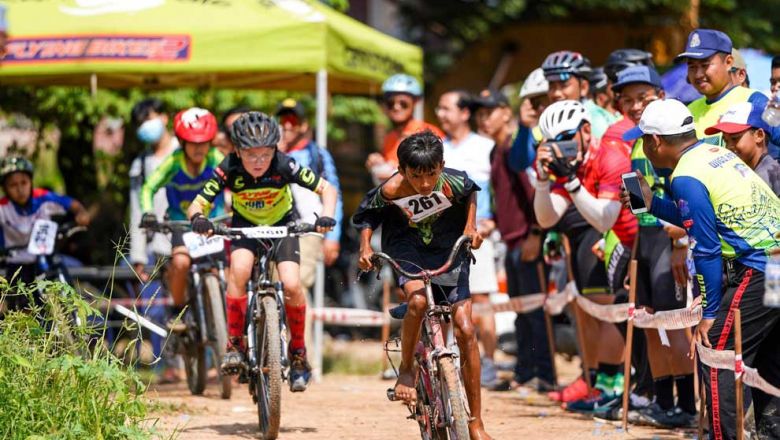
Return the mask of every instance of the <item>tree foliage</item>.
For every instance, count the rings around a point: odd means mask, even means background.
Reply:
[[[658,25],[685,25],[691,2],[674,0],[427,0],[423,2],[414,0],[397,0],[402,21],[413,41],[423,47],[426,55],[426,71],[431,79],[447,69],[467,45],[490,34],[500,27],[521,24],[525,22],[565,21],[583,23],[621,23],[627,26]],[[729,34],[737,47],[752,47],[774,52],[780,51],[780,40],[774,37],[772,31],[780,26],[780,16],[777,3],[771,2],[754,2],[731,0],[701,0],[699,15],[699,26],[721,29]]]

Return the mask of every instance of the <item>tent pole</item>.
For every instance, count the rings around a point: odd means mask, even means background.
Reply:
[[[317,72],[316,79],[316,143],[323,148],[327,148],[327,115],[328,97],[327,70],[322,69]],[[313,320],[314,364],[313,368],[315,381],[320,382],[322,377],[323,355],[324,323],[320,320]],[[316,276],[314,290],[314,308],[321,309],[324,307],[324,292],[325,270],[323,261],[319,261],[317,264]]]
[[[93,99],[97,97],[98,83],[97,75],[93,72],[90,77],[90,87],[91,95]]]

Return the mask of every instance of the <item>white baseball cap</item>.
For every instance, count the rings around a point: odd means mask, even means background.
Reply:
[[[680,134],[695,130],[694,118],[688,108],[680,101],[673,99],[665,99],[663,100],[657,100],[649,104],[644,111],[637,126],[625,132],[623,136],[623,140],[630,141],[637,139],[645,134],[666,135],[673,135]]]

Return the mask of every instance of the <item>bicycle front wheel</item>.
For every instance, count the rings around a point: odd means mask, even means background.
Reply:
[[[274,296],[263,296],[257,308],[255,316],[256,322],[256,357],[259,369],[254,379],[256,384],[259,425],[262,433],[262,438],[269,440],[277,438],[280,424],[282,376],[281,351],[281,342],[278,305]]]
[[[443,357],[438,360],[439,370],[441,381],[443,404],[445,411],[442,416],[448,417],[447,423],[450,439],[467,440],[471,437],[469,436],[468,421],[469,417],[466,407],[466,397],[463,392],[462,380],[452,358],[450,357]]]
[[[220,364],[225,354],[228,341],[226,317],[223,305],[223,293],[220,287],[219,281],[215,275],[211,274],[206,274],[203,279],[206,296],[205,304],[208,310],[207,317],[210,322],[210,338],[213,342],[212,344],[215,368],[217,369],[220,386],[220,394],[222,399],[230,399],[232,391],[232,386],[231,377],[221,372]]]

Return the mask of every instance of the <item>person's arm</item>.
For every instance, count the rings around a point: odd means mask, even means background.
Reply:
[[[87,226],[91,221],[91,216],[82,203],[77,200],[73,199],[68,209],[74,216],[75,221],[78,225],[83,226]]]
[[[478,249],[482,243],[482,236],[477,231],[477,215],[476,217],[477,209],[477,196],[476,192],[472,192],[468,197],[467,202],[466,223],[463,234],[470,237],[472,249]]]
[[[168,156],[162,163],[147,179],[142,185],[140,193],[140,205],[142,214],[153,212],[153,199],[158,190],[168,183],[176,171],[176,163],[178,155],[174,153]]]
[[[653,195],[649,209],[650,213],[656,217],[669,223],[676,226],[683,227],[683,225],[677,205],[672,201],[663,199]]]
[[[600,232],[604,233],[610,230],[614,225],[620,212],[621,206],[620,202],[616,200],[597,198],[590,194],[585,187],[580,187],[579,189],[570,194],[575,205],[580,213],[590,225]]]
[[[192,221],[195,216],[205,215],[210,211],[212,203],[223,190],[227,182],[229,170],[230,156],[227,156],[214,171],[213,176],[206,182],[201,190],[190,205],[187,211],[187,217]]]
[[[343,220],[343,201],[337,169],[334,161],[330,152],[324,149],[320,149],[319,152],[322,158],[323,164],[323,170],[322,177],[325,178],[336,191],[337,195],[335,209],[333,217],[336,221],[334,229],[326,234],[325,239],[327,241],[338,243],[340,242],[341,231]]]
[[[129,259],[131,264],[135,266],[137,270],[147,264],[148,260],[146,249],[147,245],[145,232],[141,230],[140,225],[142,213],[140,205],[140,193],[143,183],[142,172],[144,164],[140,157],[135,159],[131,167],[130,174],[130,187],[129,198],[130,222],[129,226],[130,242]]]
[[[535,184],[536,192],[533,200],[535,217],[540,227],[547,229],[553,227],[562,217],[569,205],[569,201],[564,197],[558,194],[551,192],[550,188],[551,184],[549,180],[541,181],[536,179]]]
[[[367,271],[371,269],[373,265],[372,266],[371,258],[373,254],[373,250],[370,243],[372,238],[373,230],[369,227],[360,230],[360,239],[359,262],[359,268],[362,270]]]

